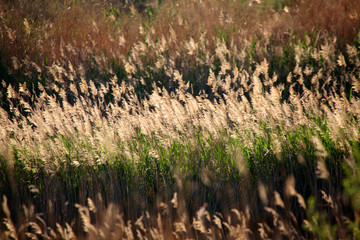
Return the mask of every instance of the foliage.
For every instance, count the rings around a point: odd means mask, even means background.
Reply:
[[[360,8],[350,0],[332,3],[343,10],[343,14],[323,1],[190,1],[50,1],[36,0],[32,2],[17,0],[0,3],[0,170],[0,192],[2,203],[0,239],[64,239],[161,238],[165,239],[314,238],[357,238],[359,234],[359,164],[360,72],[359,25],[355,18],[360,14]],[[343,29],[333,21],[332,15],[345,23]],[[312,11],[324,4],[317,15]],[[309,27],[308,21],[316,22],[314,28]]]

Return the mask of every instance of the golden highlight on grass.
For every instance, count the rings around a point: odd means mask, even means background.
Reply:
[[[193,0],[146,2],[140,1],[38,1],[30,2],[17,0],[0,2],[0,21],[0,192],[2,203],[0,238],[11,239],[239,239],[278,238],[344,238],[357,236],[359,226],[356,217],[359,210],[357,200],[359,152],[360,82],[359,27],[357,17],[360,11],[354,1],[346,0],[332,3],[345,11],[339,12],[325,1],[237,1]],[[316,21],[313,30],[309,21]],[[336,24],[343,21],[344,29]]]

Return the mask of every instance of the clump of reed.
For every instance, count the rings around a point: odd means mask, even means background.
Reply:
[[[331,29],[326,33],[321,31],[321,24],[313,36],[306,34],[303,40],[288,32],[297,13],[303,11],[305,3],[272,4],[254,2],[243,11],[244,4],[231,1],[183,1],[146,5],[146,11],[137,10],[135,5],[100,2],[84,2],[84,8],[74,2],[58,2],[34,9],[41,1],[32,4],[2,2],[3,8],[0,21],[1,34],[0,141],[0,195],[3,196],[1,238],[24,239],[71,239],[80,238],[99,239],[122,238],[173,239],[194,238],[198,239],[279,238],[337,238],[356,237],[358,233],[358,172],[359,158],[360,73],[359,40],[347,41],[355,33],[344,34]],[[276,16],[267,28],[260,24]],[[43,13],[38,19],[30,14],[38,11]],[[349,30],[357,23],[349,20]],[[127,27],[128,22],[136,22],[135,27]],[[170,18],[176,19],[168,24]]]

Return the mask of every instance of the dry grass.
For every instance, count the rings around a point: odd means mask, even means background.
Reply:
[[[311,33],[315,31],[323,31],[336,36],[340,41],[344,43],[353,41],[357,34],[360,26],[360,8],[356,1],[346,0],[340,1],[303,1],[297,10],[294,19],[296,23],[294,26],[299,33],[308,32],[306,33]]]
[[[129,50],[137,46],[139,41],[147,40],[147,44],[172,36],[176,36],[166,49],[171,59],[183,59],[178,56],[179,52],[190,38],[202,43],[201,47],[211,50],[216,48],[216,41],[223,39],[230,48],[244,49],[254,40],[269,44],[269,38],[278,42],[288,42],[291,38],[291,32],[295,29],[295,35],[301,39],[306,32],[310,37],[315,32],[326,32],[336,35],[341,42],[352,42],[359,28],[359,11],[357,1],[350,0],[333,3],[321,1],[302,2],[292,1],[287,5],[276,1],[263,3],[235,1],[228,0],[224,1],[162,1],[161,6],[151,1],[151,15],[145,10],[140,11],[136,4],[132,6],[114,1],[110,3],[105,1],[84,1],[79,3],[72,1],[57,1],[51,2],[39,0],[30,3],[18,0],[9,2],[4,0],[1,4],[2,11],[1,24],[2,34],[0,40],[2,48],[2,57],[4,62],[10,62],[14,56],[20,61],[27,59],[36,63],[43,69],[45,65],[62,62],[66,57],[74,66],[81,62],[86,68],[91,62],[93,57],[105,52],[107,56],[101,63],[102,68],[113,58],[119,60],[126,56]],[[151,48],[147,55],[151,62],[158,59],[152,59],[155,49]],[[275,12],[271,4],[276,8]]]
[[[54,64],[47,69],[47,75],[51,76],[53,84],[46,87],[38,86],[41,91],[33,103],[28,101],[35,95],[22,83],[15,92],[13,85],[3,82],[9,111],[1,109],[1,126],[2,156],[8,156],[8,164],[15,164],[9,154],[10,148],[16,149],[16,161],[21,161],[26,171],[36,174],[42,171],[50,175],[56,175],[69,160],[70,167],[89,166],[98,166],[115,163],[118,153],[137,164],[142,163],[141,149],[134,151],[129,144],[122,147],[118,143],[130,141],[139,132],[159,139],[159,144],[169,148],[174,141],[197,146],[195,135],[200,131],[207,138],[222,139],[221,131],[225,130],[231,135],[239,139],[256,155],[257,138],[265,137],[270,131],[274,145],[264,154],[286,154],[280,145],[289,141],[286,133],[303,126],[319,132],[321,139],[325,133],[344,151],[349,148],[348,139],[359,139],[358,121],[360,114],[359,87],[358,72],[343,72],[343,78],[323,81],[324,75],[331,79],[336,75],[326,75],[320,69],[312,75],[310,85],[303,80],[309,74],[298,66],[289,75],[286,84],[275,85],[277,76],[269,77],[269,67],[266,60],[258,64],[253,73],[238,68],[229,62],[224,54],[239,54],[220,43],[216,47],[217,55],[221,61],[221,70],[216,76],[211,70],[207,80],[208,91],[193,96],[190,83],[185,83],[179,71],[165,65],[173,80],[178,86],[171,92],[154,84],[152,93],[140,101],[131,82],[119,84],[115,75],[107,82],[96,87],[93,81],[81,77],[79,82],[75,81],[75,76],[81,76],[81,71],[69,63],[66,68]],[[192,219],[193,212],[183,218],[166,203],[159,203],[150,217],[145,214],[139,221],[126,223],[114,205],[102,204],[97,199],[95,207],[106,206],[110,209],[99,210],[96,220],[91,220],[94,210],[93,203],[89,200],[89,207],[77,206],[86,237],[97,239],[106,239],[113,235],[131,239],[135,233],[138,237],[160,238],[205,237],[213,239],[232,237],[237,238],[268,237],[275,238],[279,236],[298,237],[303,234],[300,223],[286,215],[280,216],[275,207],[290,209],[291,203],[290,199],[295,198],[299,207],[292,215],[299,217],[307,207],[304,198],[296,191],[294,177],[286,180],[283,196],[274,195],[263,185],[259,185],[259,197],[247,194],[245,199],[258,198],[273,221],[274,231],[268,225],[268,220],[261,219],[262,213],[257,208],[257,204],[250,204],[251,211],[250,220],[246,218],[246,205],[240,204],[241,208],[233,211],[236,217],[233,221],[232,213],[224,211],[223,216],[208,212],[201,208],[197,218]],[[55,237],[71,238],[73,227],[79,235],[78,225],[58,225],[56,229],[50,230],[39,225],[39,216],[31,220],[24,220],[17,225],[20,236],[46,236],[55,231]],[[328,155],[321,140],[315,135],[313,141],[318,159],[316,172],[311,173],[319,179],[329,179],[329,173],[323,160]],[[334,63],[329,59],[338,59],[323,47],[313,52],[328,60],[323,69],[338,68],[339,63]],[[139,69],[128,64],[127,77],[137,84],[139,80],[134,72]],[[145,153],[156,159],[161,159],[156,144]],[[324,132],[315,116],[326,116],[328,130]],[[203,168],[203,182],[213,181],[212,172]],[[241,173],[249,170],[239,156],[236,166]],[[351,98],[347,95],[341,82],[344,78],[352,88]],[[8,215],[6,222],[9,237],[13,232],[11,219]],[[83,202],[86,198],[85,192],[79,191],[78,201]],[[297,53],[296,59],[303,59],[308,53],[304,51]],[[193,209],[202,205],[195,200],[189,203]],[[285,102],[282,97],[287,89],[289,96]],[[334,42],[330,42],[326,48],[335,48]],[[267,168],[255,170],[261,175]],[[360,60],[356,57],[352,59],[356,65]],[[33,164],[34,158],[38,160],[41,165]],[[281,128],[282,134],[275,134]],[[59,221],[55,215],[52,221]],[[175,216],[166,211],[173,211]],[[98,187],[94,186],[93,194]],[[236,207],[240,202],[234,202]]]
[[[39,0],[31,3],[19,1],[10,2],[4,1],[0,3],[2,8],[0,25],[2,33],[0,37],[2,77],[7,83],[15,83],[15,90],[19,82],[28,82],[28,87],[37,89],[37,84],[31,82],[40,80],[43,85],[54,84],[47,80],[46,69],[54,64],[65,68],[69,66],[82,66],[81,74],[94,80],[96,84],[111,77],[110,73],[115,72],[121,82],[125,75],[125,66],[136,66],[137,72],[146,81],[146,92],[152,91],[152,78],[164,78],[161,83],[170,91],[177,85],[171,82],[172,73],[168,70],[175,68],[182,72],[185,80],[193,82],[196,93],[205,87],[209,67],[215,69],[219,68],[217,58],[226,56],[226,52],[221,53],[218,43],[223,41],[228,51],[237,51],[238,55],[233,54],[228,63],[240,65],[247,70],[254,67],[265,58],[269,60],[271,76],[274,71],[278,73],[282,81],[291,70],[275,59],[294,57],[292,53],[286,52],[288,44],[292,45],[294,38],[303,39],[304,32],[310,37],[316,32],[321,33],[317,37],[305,39],[311,44],[321,44],[325,42],[326,33],[337,36],[339,43],[352,42],[359,26],[356,16],[360,14],[353,1],[340,2],[341,8],[351,9],[349,13],[340,11],[334,13],[335,5],[326,4],[321,8],[321,1],[299,3],[295,1],[288,4],[276,2],[270,4],[266,1],[260,4],[237,1],[163,1],[160,5],[153,3],[149,4],[151,13],[123,3],[99,1],[71,2],[56,1],[52,3]],[[340,20],[336,23],[346,23],[344,28],[329,23],[335,20],[328,20],[329,16]],[[36,73],[31,75],[32,81],[22,73],[31,71]],[[324,14],[315,14],[316,9],[321,9]],[[318,22],[313,28],[311,22]],[[276,11],[271,7],[276,5]]]
[[[356,144],[359,140],[360,96],[360,60],[358,41],[351,42],[358,30],[356,18],[349,17],[357,14],[357,6],[334,16],[346,23],[344,30],[328,19],[334,9],[321,1],[292,3],[287,8],[267,6],[268,2],[249,5],[238,1],[166,1],[140,13],[134,6],[112,2],[120,11],[113,10],[108,2],[86,1],[79,3],[63,1],[48,2],[39,0],[32,3],[1,1],[0,35],[2,80],[0,90],[0,195],[3,196],[1,238],[14,239],[135,239],[156,239],[323,238],[356,237],[358,207],[352,201],[356,200],[357,173],[345,169],[359,165]],[[319,38],[295,42],[289,32],[292,28],[299,33],[314,31],[307,26],[312,16],[318,20],[314,30]],[[354,5],[354,0],[335,3],[344,8]],[[311,12],[321,4],[325,4],[318,15]]]

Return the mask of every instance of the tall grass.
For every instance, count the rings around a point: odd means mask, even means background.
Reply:
[[[344,13],[311,15],[320,23],[309,30],[307,14],[321,2],[288,2],[268,1],[263,3],[236,1],[184,1],[153,2],[69,1],[1,2],[0,41],[1,58],[0,117],[0,192],[2,203],[0,238],[15,239],[109,239],[130,238],[164,239],[315,238],[340,238],[357,237],[359,232],[358,209],[359,122],[360,112],[359,87],[360,65],[358,23],[347,11],[354,15],[359,11],[352,0],[336,3],[347,9]],[[343,30],[335,24],[325,25],[325,19],[331,15],[347,21]],[[327,4],[321,11],[336,11]]]

